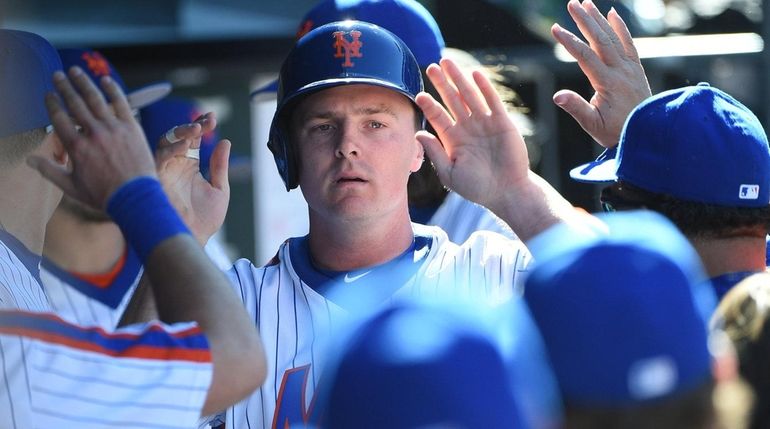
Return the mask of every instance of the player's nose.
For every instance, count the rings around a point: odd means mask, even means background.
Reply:
[[[353,156],[358,156],[360,150],[358,146],[356,133],[354,127],[343,125],[338,136],[338,141],[335,155],[339,158],[347,158]]]

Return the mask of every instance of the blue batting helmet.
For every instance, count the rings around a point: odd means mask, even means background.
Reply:
[[[312,30],[298,41],[282,65],[278,83],[277,108],[272,122],[267,146],[273,154],[280,174],[288,191],[298,186],[298,172],[293,147],[289,140],[288,121],[297,102],[310,93],[337,86],[352,84],[366,84],[380,86],[394,90],[414,101],[417,94],[424,89],[420,69],[413,55],[403,41],[389,31],[375,25],[358,21],[342,21],[327,24]]]

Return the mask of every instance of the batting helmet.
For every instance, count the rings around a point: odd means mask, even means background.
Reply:
[[[342,21],[327,24],[313,30],[299,40],[283,63],[279,77],[276,112],[273,118],[267,145],[274,156],[277,167],[288,191],[298,186],[298,171],[293,147],[289,139],[288,124],[293,109],[303,97],[320,90],[342,85],[355,84],[366,84],[380,86],[394,90],[414,101],[417,94],[424,89],[420,69],[413,55],[403,41],[389,31],[375,25],[358,21]],[[418,107],[417,112],[422,115]]]

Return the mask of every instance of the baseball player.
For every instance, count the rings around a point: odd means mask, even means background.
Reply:
[[[432,63],[438,63],[442,56],[462,58],[465,63],[470,55],[456,49],[447,49],[438,24],[425,7],[415,0],[357,0],[353,1],[325,0],[320,2],[304,16],[297,30],[297,38],[326,23],[351,19],[368,22],[389,30],[401,39],[414,54],[422,72]],[[467,200],[445,188],[440,182],[430,162],[425,162],[417,173],[411,175],[408,183],[410,216],[413,222],[440,226],[453,242],[462,243],[476,230],[494,231],[513,238],[512,231],[487,209]],[[276,90],[277,85],[270,83],[253,94]],[[480,68],[481,64],[474,60],[468,67]],[[514,118],[521,122],[527,120],[517,113]],[[432,88],[428,87],[425,92],[438,96]]]
[[[83,326],[97,325],[109,330],[116,327],[141,277],[142,266],[135,252],[127,244],[118,226],[102,211],[93,209],[65,195],[47,225],[40,276],[46,293],[57,314],[64,319]],[[96,84],[102,76],[109,76],[125,90],[122,79],[112,64],[97,50],[68,48],[58,50],[64,70],[78,65]],[[155,116],[151,117],[146,109],[156,105],[171,91],[171,85],[166,82],[158,82],[127,92],[127,100],[137,118],[141,108],[145,113],[142,119],[157,119],[161,113],[154,109]],[[163,121],[164,131],[178,124],[192,123],[202,116],[199,112],[191,117],[192,110],[188,108],[181,115],[178,108],[168,108]],[[223,253],[214,239],[205,246],[206,252],[222,270],[228,268],[233,264]],[[203,174],[208,171],[208,162],[216,142],[212,132],[204,135],[207,147],[201,167]]]
[[[142,266],[135,252],[127,245],[119,228],[106,213],[93,209],[65,195],[48,223],[41,267],[41,281],[52,305],[60,317],[80,325],[97,325],[107,329],[115,328],[141,276]],[[58,50],[64,70],[77,65],[96,82],[103,76],[109,76],[126,91],[130,107],[135,111],[166,96],[172,90],[170,85],[164,81],[127,92],[120,76],[109,61],[98,50],[69,48]]]
[[[608,210],[647,208],[665,214],[690,239],[703,260],[719,297],[723,296],[731,287],[749,275],[766,270],[767,227],[770,222],[770,195],[770,149],[765,131],[755,115],[745,105],[706,83],[664,92],[634,105],[628,104],[649,93],[637,55],[628,55],[632,42],[628,33],[617,33],[617,23],[612,26],[596,18],[593,27],[580,28],[601,54],[589,54],[590,48],[565,30],[555,28],[555,32],[585,71],[598,93],[589,103],[573,93],[557,94],[564,106],[597,141],[608,149],[595,161],[572,170],[571,176],[578,181],[610,184],[602,192],[601,201]],[[600,109],[610,109],[629,112],[623,128],[618,123],[595,133],[591,127],[600,121]],[[600,15],[590,3],[569,2],[568,9],[573,16]],[[599,74],[610,76],[609,83],[622,87],[621,81],[637,81],[636,91],[612,91],[612,86],[595,80]],[[620,19],[612,11],[608,16],[611,25]],[[604,98],[615,92],[614,98]]]
[[[62,73],[59,56],[46,40],[32,33],[0,29],[0,62],[5,70],[0,81],[2,94],[0,128],[0,335],[0,426],[6,428],[57,427],[108,428],[191,427],[199,416],[236,402],[259,384],[264,375],[264,357],[257,333],[231,292],[227,291],[226,279],[207,259],[163,193],[145,140],[119,87],[111,80],[102,81],[110,106],[80,68],[71,69],[69,79]],[[62,194],[53,183],[91,207],[106,207],[131,242],[154,284],[160,320],[169,323],[136,324],[111,334],[97,328],[83,328],[56,317],[40,284],[38,269],[46,224]],[[227,314],[217,315],[214,302],[234,306]],[[52,94],[51,76],[66,111]],[[241,356],[244,347],[252,356]],[[249,379],[239,378],[245,370]]]
[[[523,296],[542,335],[564,399],[566,428],[715,428],[713,391],[717,380],[711,369],[725,364],[714,343],[709,343],[707,323],[716,303],[716,297],[707,280],[707,275],[696,251],[672,223],[658,213],[648,211],[602,214],[601,219],[607,226],[608,234],[589,237],[564,225],[557,225],[529,242],[531,250],[538,255],[537,265],[530,271]]]
[[[327,341],[348,318],[363,315],[393,301],[418,296],[447,296],[496,304],[513,298],[531,258],[523,244],[497,234],[478,232],[462,245],[453,244],[439,228],[410,223],[406,181],[421,166],[424,146],[444,183],[471,200],[491,208],[525,240],[558,220],[583,224],[586,219],[529,169],[525,144],[486,77],[479,73],[473,74],[474,84],[449,60],[428,68],[428,74],[449,107],[449,112],[423,90],[419,67],[408,48],[393,34],[373,24],[350,21],[327,24],[307,33],[291,51],[281,69],[278,104],[268,142],[287,190],[299,186],[309,206],[310,230],[307,236],[287,239],[269,265],[258,267],[240,259],[227,274],[266,341],[269,377],[260,390],[211,422],[215,425],[226,419],[228,428],[267,427],[282,428],[314,421],[313,399],[326,358]],[[424,115],[439,132],[438,138],[421,130]],[[186,187],[182,182],[171,199],[184,199]],[[212,210],[212,205],[190,205],[198,211]]]

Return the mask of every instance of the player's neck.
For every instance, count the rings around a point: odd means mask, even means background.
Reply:
[[[94,274],[108,272],[125,252],[125,241],[119,228],[112,222],[105,222],[85,221],[65,210],[57,209],[52,217],[47,230],[43,255],[61,268],[71,272],[90,273]]]
[[[411,244],[414,238],[408,215],[405,211],[405,216],[389,223],[385,222],[364,225],[360,223],[354,224],[336,224],[332,225],[318,221],[311,216],[309,244],[311,255],[315,264],[322,269],[337,271],[345,271],[382,264],[396,257],[405,251]]]
[[[61,191],[35,171],[24,164],[11,169],[6,167],[5,171],[0,172],[0,219],[1,227],[19,240],[31,251],[37,254],[42,253],[46,225],[53,211],[61,197]]]
[[[737,237],[735,238],[711,239],[696,238],[690,240],[700,256],[709,277],[715,277],[726,273],[746,271],[764,271],[766,264],[766,245],[764,237]]]

